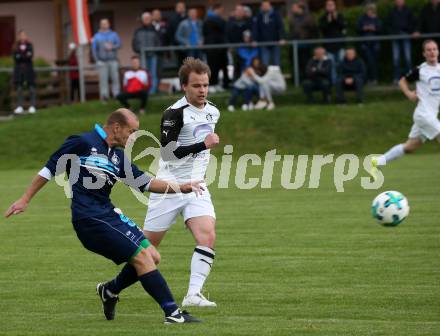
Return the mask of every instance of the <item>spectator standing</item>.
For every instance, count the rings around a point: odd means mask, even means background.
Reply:
[[[318,27],[314,18],[310,13],[308,8],[307,3],[300,1],[292,3],[289,18],[289,39],[294,40],[302,40],[318,38],[319,34]],[[311,45],[299,45],[298,50],[298,60],[300,73],[300,77],[304,75],[304,70],[307,64],[310,55]]]
[[[412,12],[405,4],[405,0],[395,0],[395,4],[389,13],[386,22],[386,27],[388,28],[388,32],[393,35],[407,35],[414,34],[416,29],[416,18]],[[401,77],[401,54],[403,51],[404,61],[404,73],[408,73],[412,67],[411,46],[411,40],[409,39],[392,40],[392,48],[394,72],[393,75],[394,83],[397,84]]]
[[[229,81],[227,67],[228,63],[227,54],[227,49],[206,49],[207,62],[211,70],[210,87],[211,92],[222,91],[229,86]],[[226,22],[222,17],[224,9],[222,5],[218,4],[213,6],[212,10],[208,10],[207,16],[203,25],[204,44],[226,44]],[[223,87],[219,85],[219,73],[220,69],[223,73]]]
[[[340,103],[347,103],[344,95],[344,91],[348,89],[356,89],[356,99],[357,103],[363,103],[363,89],[365,81],[366,73],[365,66],[363,62],[356,54],[356,50],[352,47],[346,49],[344,60],[339,64],[338,71],[338,76],[336,84],[337,102]]]
[[[180,23],[175,34],[175,38],[179,45],[186,46],[197,47],[203,45],[203,25],[202,21],[198,19],[198,14],[197,9],[193,8],[188,10],[188,18],[180,22]],[[193,50],[186,50],[186,56],[191,57],[197,58],[201,58],[202,54],[200,50],[193,49]]]
[[[307,98],[307,104],[315,103],[313,96],[313,91],[321,91],[323,96],[323,103],[326,104],[330,102],[331,76],[331,62],[326,55],[326,50],[322,47],[316,47],[314,50],[314,55],[309,61],[306,68],[305,75],[305,79],[303,82],[303,89],[305,94]]]
[[[358,19],[357,26],[357,31],[360,36],[365,37],[370,37],[379,35],[382,27],[381,20],[377,17],[376,4],[370,3],[365,6],[365,13]],[[363,56],[366,61],[367,65],[367,77],[369,81],[373,84],[377,84],[378,76],[378,62],[380,49],[380,45],[379,41],[365,41],[360,44]]]
[[[253,30],[254,40],[257,42],[277,42],[280,44],[284,44],[284,25],[280,13],[274,9],[269,1],[263,1],[260,7],[260,11],[256,17],[253,26]],[[260,48],[262,62],[267,65],[280,65],[280,47],[278,44],[273,46],[266,46]]]
[[[235,8],[232,16],[228,20],[226,27],[226,38],[228,43],[243,43],[243,32],[252,30],[252,21],[245,17],[245,10],[243,5],[239,4]],[[233,49],[232,54],[234,69],[234,80],[236,80],[240,77],[241,73],[244,69],[241,64],[237,49]]]
[[[169,37],[168,30],[168,26],[167,21],[163,20],[161,11],[158,9],[154,9],[152,12],[152,19],[153,19],[152,23],[155,29],[159,36],[160,46],[168,46],[172,44],[168,39]],[[157,92],[160,85],[160,81],[162,77],[163,67],[163,62],[164,58],[169,58],[170,52],[158,52],[157,69],[157,82],[158,82],[156,90]]]
[[[124,88],[123,92],[118,95],[117,98],[124,107],[128,109],[131,108],[129,104],[128,99],[140,99],[140,106],[139,113],[144,115],[147,101],[148,97],[148,91],[151,86],[151,82],[150,77],[147,71],[141,69],[141,65],[139,56],[133,56],[131,59],[131,69],[125,72],[123,82]]]
[[[425,5],[422,9],[419,20],[420,24],[420,33],[440,33],[440,0],[432,0]]]
[[[100,98],[103,102],[110,98],[108,82],[110,76],[112,84],[112,94],[114,98],[119,94],[120,90],[119,73],[119,65],[117,57],[117,51],[121,45],[120,39],[117,33],[110,29],[110,23],[108,19],[105,18],[100,20],[99,31],[93,36],[92,45],[92,51],[93,57],[98,67],[99,76]]]
[[[341,38],[346,36],[346,21],[343,15],[337,11],[336,5],[334,0],[327,0],[324,14],[320,17],[319,22],[319,26],[323,37],[328,39],[335,38]],[[336,71],[337,67],[343,56],[343,43],[339,42],[333,43],[327,43],[323,46],[326,48],[328,56],[332,62],[332,81],[335,82],[336,78]]]
[[[69,71],[70,87],[70,101],[73,102],[78,101],[80,98],[79,70],[71,70]],[[71,67],[78,67],[78,61],[76,53],[77,51],[76,46],[77,45],[73,42],[69,44],[69,48],[70,52],[68,60],[68,65]]]
[[[13,79],[17,94],[17,106],[13,113],[20,114],[24,113],[23,102],[24,104],[23,89],[26,84],[29,91],[29,104],[28,113],[32,114],[36,113],[35,103],[36,99],[35,84],[35,75],[33,67],[33,45],[28,38],[27,34],[22,30],[18,32],[18,39],[14,45],[13,50],[14,68]]]
[[[187,19],[186,6],[184,1],[178,1],[175,6],[175,10],[171,16],[169,20],[168,31],[168,40],[170,44],[175,45],[179,44],[175,38],[175,34],[179,25],[183,20]],[[179,68],[185,56],[185,52],[178,50],[176,53]]]
[[[157,90],[158,84],[157,66],[158,60],[158,56],[156,52],[150,51],[142,53],[142,48],[160,47],[161,45],[160,37],[158,33],[153,25],[152,20],[152,16],[150,12],[144,12],[142,15],[142,26],[135,31],[132,42],[132,48],[134,52],[141,55],[145,59],[142,59],[142,65],[145,66],[151,75],[152,79],[152,85],[150,93],[155,94]]]

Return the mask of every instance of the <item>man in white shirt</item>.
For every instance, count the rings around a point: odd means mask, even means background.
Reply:
[[[208,92],[210,72],[209,67],[199,59],[188,57],[184,61],[179,71],[179,77],[185,96],[179,100],[164,112],[161,123],[161,156],[157,178],[166,178],[172,181],[204,180],[209,161],[210,149],[219,144],[219,136],[213,131],[220,116],[219,110],[210,102],[206,100]],[[178,215],[182,214],[186,225],[194,237],[196,244],[191,262],[191,272],[188,292],[183,301],[183,306],[192,306],[215,307],[217,303],[207,300],[201,293],[204,283],[210,272],[214,259],[215,230],[216,216],[209,192],[207,188],[200,197],[176,197],[151,193],[148,209],[144,225],[144,233],[154,246],[158,246],[168,230],[175,221]]]
[[[399,84],[401,90],[409,100],[414,102],[418,101],[413,117],[414,123],[409,134],[408,140],[405,143],[396,145],[384,154],[378,157],[372,159],[372,163],[373,169],[378,166],[386,165],[388,162],[401,157],[405,154],[414,152],[427,140],[431,140],[436,139],[440,144],[440,122],[438,118],[440,99],[440,65],[438,61],[439,52],[437,43],[432,40],[426,40],[423,44],[423,55],[426,61],[416,68],[412,70],[405,76],[400,79]],[[408,87],[410,82],[416,82],[416,90],[412,90]]]

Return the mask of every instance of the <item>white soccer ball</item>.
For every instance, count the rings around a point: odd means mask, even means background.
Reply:
[[[380,225],[386,226],[396,226],[403,222],[404,219],[408,216],[410,208],[407,199],[404,195],[399,192],[395,191],[385,191],[377,196],[373,201],[372,206],[372,215]]]

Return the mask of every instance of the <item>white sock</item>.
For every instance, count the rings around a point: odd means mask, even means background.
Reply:
[[[210,272],[214,259],[215,255],[215,251],[208,247],[198,245],[194,250],[193,256],[191,262],[191,272],[188,291],[188,295],[193,295],[201,292],[203,286]]]
[[[383,156],[385,160],[385,161],[384,165],[390,161],[397,159],[401,157],[405,154],[403,144],[400,144],[396,145],[386,152]]]

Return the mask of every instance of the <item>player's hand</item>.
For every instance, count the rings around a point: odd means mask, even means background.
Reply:
[[[219,136],[215,133],[211,133],[207,135],[204,141],[206,148],[208,148],[209,149],[214,147],[219,144]]]
[[[11,205],[5,213],[5,217],[9,217],[12,215],[16,215],[20,213],[25,211],[28,205],[29,204],[25,201],[21,199],[19,199]]]
[[[185,194],[193,192],[197,193],[195,194],[200,196],[205,189],[204,187],[200,185],[203,181],[189,181],[191,182],[184,183],[179,185],[180,189],[181,192]]]
[[[413,102],[416,102],[418,99],[416,91],[409,91],[407,94],[408,99]]]

